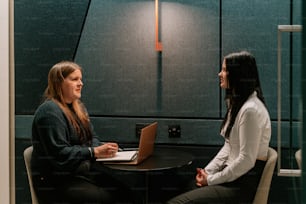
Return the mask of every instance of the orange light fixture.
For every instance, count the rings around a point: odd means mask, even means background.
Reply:
[[[156,40],[155,47],[156,51],[162,51],[162,43],[160,42],[159,35],[159,4],[158,0],[155,0],[155,36]]]

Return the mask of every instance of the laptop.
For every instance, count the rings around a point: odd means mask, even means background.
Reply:
[[[97,158],[96,161],[101,161],[105,163],[106,164],[120,164],[135,165],[139,164],[152,155],[154,150],[154,146],[157,130],[157,122],[154,122],[141,129],[141,131],[138,148],[135,148],[138,150],[128,150],[118,151],[114,157],[110,158]]]

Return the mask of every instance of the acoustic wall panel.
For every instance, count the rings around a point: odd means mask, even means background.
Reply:
[[[85,87],[83,93],[83,99],[92,115],[132,116],[149,117],[185,117],[198,118],[219,116],[219,88],[217,75],[219,68],[219,3],[215,1],[172,1],[160,2],[160,36],[163,46],[162,53],[155,51],[155,5],[153,1],[122,1],[92,0],[76,57],[76,61],[82,65],[85,71],[84,76]]]
[[[79,0],[72,1],[68,0],[56,1],[18,0],[15,0],[14,3],[14,24],[15,64],[15,88],[16,114],[33,114],[35,110],[41,101],[44,90],[47,84],[47,75],[50,68],[59,61],[64,60],[72,60],[78,41],[81,32],[83,21],[85,17],[89,1]]]
[[[272,119],[276,119],[277,115],[277,110],[275,105],[277,102],[277,29],[279,24],[290,24],[290,0],[273,0],[269,1],[253,0],[251,1],[222,1],[222,42],[224,55],[234,51],[247,50],[254,54],[256,58],[262,85],[263,90]],[[283,35],[282,53],[283,57],[282,63],[284,67],[282,75],[282,89],[284,94],[282,99],[283,109],[283,119],[289,119],[290,113],[290,56],[294,50],[294,63],[299,59],[297,49],[297,43],[294,43],[292,49],[290,47],[290,35]],[[299,97],[298,93],[300,80],[298,76],[300,72],[300,68],[293,70],[294,78],[294,104],[296,104]],[[301,12],[294,12],[293,14],[296,22]],[[298,117],[298,109],[295,109],[293,115],[296,120]],[[295,5],[300,4],[300,1],[295,1]],[[296,42],[301,42],[299,37]]]

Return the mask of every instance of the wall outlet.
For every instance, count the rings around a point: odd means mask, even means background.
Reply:
[[[168,134],[170,138],[180,138],[181,136],[181,129],[180,125],[168,125]]]
[[[136,123],[135,130],[135,132],[136,138],[140,138],[141,133],[141,129],[147,126],[148,125],[150,124],[148,123]]]

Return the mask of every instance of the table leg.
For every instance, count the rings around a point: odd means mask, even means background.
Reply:
[[[145,203],[148,204],[149,202],[149,176],[147,172],[145,174]]]

